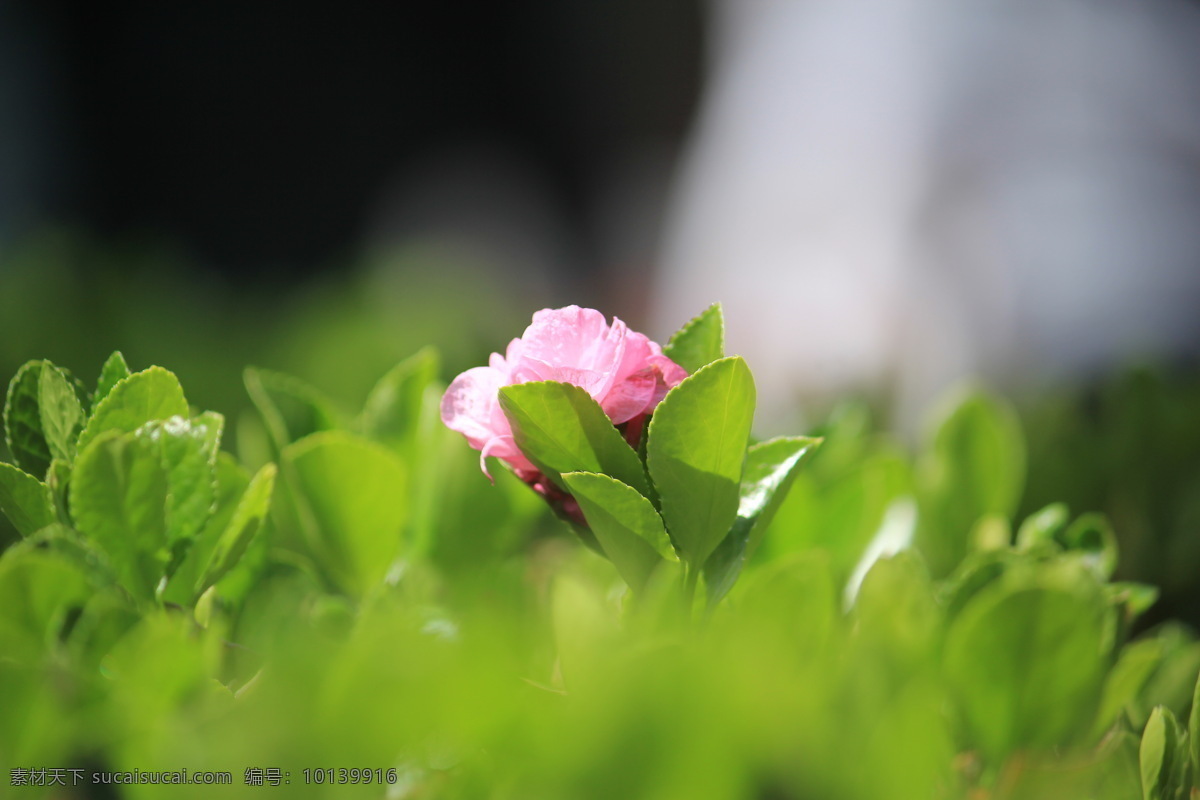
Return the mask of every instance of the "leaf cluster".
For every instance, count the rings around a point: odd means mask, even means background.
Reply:
[[[0,557],[0,781],[16,767],[94,765],[99,768],[229,770],[276,765],[291,772],[292,792],[306,797],[563,797],[1112,798],[1187,798],[1200,788],[1200,639],[1178,622],[1142,630],[1158,590],[1121,578],[1123,536],[1104,516],[1054,501],[1020,513],[1029,442],[1006,403],[975,389],[949,399],[915,456],[873,430],[862,406],[846,406],[814,436],[753,441],[754,383],[742,359],[724,357],[719,309],[713,307],[674,336],[667,352],[690,371],[640,431],[617,430],[585,392],[559,383],[506,388],[503,405],[527,455],[582,512],[589,549],[563,536],[540,498],[512,474],[493,464],[494,486],[480,475],[476,456],[438,422],[439,362],[425,350],[389,370],[352,414],[297,378],[253,367],[243,375],[254,410],[227,427],[221,415],[192,408],[174,374],[156,366],[135,373],[114,353],[92,386],[45,360],[24,365],[10,384],[3,413],[12,464],[0,464],[0,509],[19,534]],[[319,766],[395,769],[396,785],[301,785],[303,769]],[[212,787],[125,787],[119,797],[211,797]],[[686,600],[689,587],[704,587],[701,619]]]
[[[763,533],[803,461],[820,444],[818,439],[791,436],[753,444],[751,437],[756,391],[750,370],[742,358],[723,356],[723,319],[719,305],[714,305],[685,325],[671,339],[663,352],[692,373],[667,393],[643,428],[622,435],[587,392],[573,385],[548,381],[502,387],[499,400],[520,449],[539,470],[576,500],[588,525],[579,534],[610,559],[635,593],[641,594],[652,579],[678,581],[689,594],[702,579],[712,604],[728,593],[747,559],[758,548]]]

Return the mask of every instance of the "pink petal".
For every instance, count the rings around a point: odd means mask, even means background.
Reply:
[[[513,338],[506,349],[505,358],[510,367],[518,361],[524,349],[524,342],[519,338]]]
[[[607,339],[609,328],[602,313],[592,309],[584,309],[577,306],[569,306],[561,309],[545,309],[536,313],[531,324],[522,337],[523,347],[522,358],[534,359],[551,365],[589,369],[596,369],[597,365],[607,360],[605,350],[612,348]]]
[[[521,383],[535,381],[554,381],[573,384],[581,387],[595,398],[599,394],[607,378],[605,374],[593,370],[569,366],[549,364],[543,361],[527,357],[522,357],[512,372],[512,383]]]
[[[537,468],[528,460],[516,445],[514,437],[510,434],[494,437],[486,442],[480,450],[480,468],[487,477],[494,482],[486,467],[486,458],[494,456],[510,464],[523,480],[529,476],[538,472]]]
[[[444,394],[440,406],[441,420],[449,428],[464,435],[473,448],[479,449],[489,440],[497,436],[512,434],[506,419],[502,415],[497,419],[498,402],[497,393],[505,378],[500,371],[491,367],[477,367],[468,370],[456,377]]]
[[[602,342],[598,344],[593,363],[590,368],[602,374],[605,378],[592,395],[599,402],[603,402],[611,390],[622,379],[621,368],[627,357],[628,349],[627,344],[630,331],[623,321],[614,317],[613,322]]]
[[[650,359],[651,367],[658,376],[655,392],[647,410],[652,411],[668,392],[687,377],[687,372],[668,358],[664,356],[657,356]]]
[[[477,367],[457,376],[442,398],[441,415],[446,426],[465,435],[472,447],[479,450],[481,467],[486,473],[486,458],[491,455],[506,461],[527,483],[536,480],[540,473],[516,446],[509,423],[500,406],[497,392],[502,386],[531,381],[553,380],[580,386],[598,402],[615,425],[638,419],[651,412],[667,391],[683,380],[688,374],[663,354],[660,346],[639,332],[630,331],[624,322],[615,316],[610,326],[601,312],[572,305],[558,309],[544,309],[536,313],[522,338],[511,340],[503,355],[492,353],[487,367]]]
[[[624,347],[621,360],[616,369],[616,382],[622,381],[645,368],[648,363],[647,359],[653,355],[652,342],[643,334],[633,331],[628,331],[624,338]],[[614,324],[620,320],[614,319]]]
[[[650,358],[647,363],[658,371],[662,376],[664,382],[668,388],[673,388],[685,379],[688,375],[687,371],[664,355],[659,354]]]
[[[646,368],[623,380],[612,389],[600,405],[614,424],[621,424],[646,411],[651,407],[659,381],[659,375],[651,368]]]

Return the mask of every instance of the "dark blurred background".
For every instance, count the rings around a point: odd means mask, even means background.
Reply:
[[[242,364],[256,363],[301,374],[352,406],[384,370],[424,344],[437,343],[451,376],[521,330],[536,307],[579,302],[632,318],[642,314],[672,170],[699,98],[704,31],[699,0],[476,3],[452,5],[396,3],[120,3],[103,6],[69,1],[0,0],[0,366],[7,375],[28,358],[49,357],[87,376],[111,349],[122,348],[133,365],[170,364],[199,395],[193,401],[233,412],[246,406],[239,379]]]
[[[386,199],[456,153],[484,151],[489,156],[471,165],[487,171],[516,165],[559,217],[576,269],[594,265],[597,189],[632,160],[671,155],[686,131],[700,89],[701,4],[695,0],[474,3],[448,5],[403,3],[94,3],[6,0],[0,4],[0,167],[0,230],[10,239],[49,223],[68,222],[106,239],[139,236],[165,237],[202,267],[238,284],[251,280],[288,281],[324,268],[359,246]]]

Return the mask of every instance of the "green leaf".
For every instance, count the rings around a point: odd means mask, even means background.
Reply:
[[[449,497],[445,484],[448,468],[458,449],[446,446],[455,434],[442,424],[440,416],[440,403],[446,387],[438,381],[432,381],[425,386],[421,394],[417,422],[408,446],[409,463],[418,463],[423,466],[410,477],[410,497],[412,504],[409,530],[408,553],[416,559],[426,554],[435,540],[448,532],[439,525],[439,509]],[[527,499],[527,487],[519,480],[522,498]],[[506,470],[497,470],[492,477],[498,477],[502,471],[508,477],[514,477]],[[516,522],[510,518],[509,523]]]
[[[47,471],[45,483],[50,492],[57,521],[69,527],[71,523],[69,512],[68,490],[72,471],[72,465],[60,459],[53,459]]]
[[[136,598],[151,599],[172,556],[167,544],[167,504],[168,482],[156,444],[147,438],[109,429],[100,434],[79,452],[69,490],[71,514],[78,529],[108,555],[123,584]]]
[[[854,601],[854,614],[860,647],[869,648],[868,660],[906,668],[927,662],[939,636],[941,619],[926,566],[913,551],[902,551],[893,555],[877,559],[865,575]]]
[[[243,372],[245,386],[252,402],[260,413],[276,451],[280,451],[289,444],[316,432],[334,430],[340,427],[339,417],[331,402],[320,392],[306,383],[289,375],[260,368],[249,367]]]
[[[972,552],[961,562],[952,575],[942,582],[939,592],[939,599],[943,607],[947,620],[955,618],[974,596],[985,587],[1002,577],[1020,558],[1010,550],[999,549]]]
[[[1175,789],[1175,796],[1180,800],[1187,800],[1191,795],[1191,787],[1193,783],[1193,769],[1190,755],[1191,749],[1189,733],[1181,728],[1175,757],[1172,783]]]
[[[656,567],[664,561],[678,561],[660,517],[648,499],[631,487],[607,475],[585,472],[572,472],[562,476],[569,490],[578,502],[593,533],[618,571],[635,592],[639,592]]]
[[[1098,738],[1120,718],[1122,713],[1137,696],[1160,663],[1163,656],[1163,644],[1156,639],[1147,639],[1130,644],[1123,648],[1117,661],[1109,672],[1105,682],[1101,701],[1093,727],[1093,736]]]
[[[17,465],[27,472],[36,476],[43,476],[49,466],[51,455],[42,427],[39,400],[39,389],[42,370],[51,364],[47,361],[38,360],[27,362],[21,366],[9,384],[3,416],[7,446]]]
[[[412,535],[429,537],[405,543],[405,556],[416,557],[422,547],[440,567],[467,568],[518,552],[524,552],[547,509],[547,504],[516,476],[492,458],[491,471],[496,485],[480,480],[478,452],[460,446],[461,440],[438,420],[425,449],[433,458],[422,462],[420,472],[411,476],[410,496],[415,504],[410,513]],[[422,486],[434,487],[424,493],[433,497],[417,497]],[[429,396],[427,400],[435,405],[438,398]]]
[[[805,437],[782,437],[753,445],[747,450],[745,467],[740,486],[738,512],[730,532],[705,563],[704,571],[710,602],[716,602],[727,593],[740,573],[745,561],[753,555],[776,511],[782,503],[797,473],[799,467],[820,444],[822,440]]]
[[[722,359],[705,366],[673,388],[655,410],[648,432],[647,467],[661,499],[663,516],[672,539],[686,560],[695,568],[699,568],[728,533],[738,513],[740,487],[755,404],[755,387],[750,371],[740,356]]]
[[[1193,696],[1197,674],[1200,670],[1200,643],[1191,629],[1180,623],[1172,621],[1156,627],[1151,638],[1162,647],[1162,657],[1153,673],[1142,686],[1137,696],[1128,706],[1129,717],[1135,727],[1144,727],[1154,706],[1164,705],[1177,714],[1183,714]]]
[[[49,487],[33,476],[11,465],[0,462],[0,509],[20,534],[28,536],[55,521],[53,498]]]
[[[437,377],[440,359],[435,349],[427,347],[403,361],[383,376],[368,395],[360,419],[360,425],[366,436],[397,449],[406,450],[411,447],[417,435],[425,390]]]
[[[1143,733],[1139,754],[1142,779],[1143,797],[1147,800],[1183,800],[1187,797],[1190,781],[1190,765],[1186,747],[1185,736],[1174,714],[1166,707],[1158,706],[1153,711]]]
[[[747,557],[752,556],[761,541],[762,536],[785,497],[798,469],[821,444],[822,439],[807,437],[780,437],[750,446],[747,451],[747,459],[741,483],[737,525],[748,525],[750,529],[747,547]]]
[[[1103,579],[1109,579],[1115,571],[1118,559],[1118,550],[1116,538],[1106,517],[1097,513],[1083,514],[1068,526],[1069,512],[1064,503],[1053,503],[1026,518],[1018,531],[1017,545],[1020,550],[1041,555],[1055,553],[1061,550],[1073,551],[1082,556],[1083,561]]]
[[[63,371],[47,363],[40,372],[38,397],[42,430],[52,458],[58,458],[69,463],[73,461],[76,453],[76,443],[83,426],[85,414],[74,387]]]
[[[97,382],[97,386],[92,403],[92,411],[94,412],[97,406],[112,390],[120,381],[130,376],[131,372],[121,352],[115,350],[108,358],[103,365]]]
[[[1062,544],[1069,550],[1082,552],[1086,563],[1103,579],[1108,580],[1115,572],[1118,560],[1118,549],[1116,537],[1108,520],[1103,514],[1091,513],[1079,516],[1061,535]]]
[[[180,417],[146,423],[135,434],[152,442],[157,449],[162,467],[167,477],[168,491],[166,502],[167,539],[172,546],[189,541],[197,535],[212,512],[216,488],[215,463],[224,420],[219,414],[208,412],[191,421]]]
[[[827,456],[840,454],[827,449],[830,439],[826,438],[811,468],[799,470],[760,547],[767,559],[788,552],[801,552],[817,548],[829,553],[837,582],[844,584],[852,577],[862,573],[864,554],[885,527],[894,529],[910,525],[915,513],[911,500],[911,472],[907,458],[889,446],[857,454],[849,462],[831,469]]]
[[[1025,474],[1025,447],[1022,432],[1015,413],[1007,404],[975,391],[962,398],[937,428],[918,465],[918,489],[919,517],[917,541],[935,577],[947,575],[969,551],[971,532],[980,518],[989,514],[1011,518],[1023,487]]]
[[[174,374],[160,367],[153,367],[133,374],[117,383],[104,399],[100,401],[79,437],[78,448],[80,452],[101,434],[108,431],[133,432],[146,423],[178,416],[186,418],[189,414],[189,408],[179,381]]]
[[[311,435],[287,447],[282,454],[281,467],[284,483],[300,517],[313,560],[325,570],[333,583],[349,593],[361,595],[381,582],[398,552],[401,542],[401,534],[407,515],[406,471],[403,462],[382,446],[343,432],[324,432]]]
[[[724,326],[722,310],[719,303],[715,303],[687,323],[671,337],[668,343],[663,349],[664,354],[691,374],[710,363],[724,357]]]
[[[161,578],[173,572],[184,559],[187,549],[212,513],[215,495],[215,461],[223,424],[222,416],[209,412],[191,421],[180,415],[145,422],[130,436],[119,429],[107,431],[93,441],[105,446],[83,451],[92,454],[86,463],[82,453],[70,483],[69,502],[78,527],[109,554],[128,590],[142,598],[157,590]],[[100,406],[97,415],[109,409],[116,424],[125,425],[157,404],[152,400],[119,407],[107,405],[120,400],[123,386],[131,385],[138,376],[133,376],[113,390]],[[154,398],[154,386],[143,386],[141,390],[125,397]],[[172,380],[157,377],[160,386],[170,386]]]
[[[0,558],[0,635],[0,649],[6,661],[21,661],[33,659],[57,645],[72,610],[82,605],[92,593],[85,572],[58,554],[43,550],[18,550],[14,548]]]
[[[230,454],[218,451],[215,472],[216,480],[215,509],[187,550],[181,562],[171,575],[167,588],[162,597],[163,601],[191,607],[205,587],[196,589],[212,558],[213,552],[226,530],[248,487],[251,477],[244,467]]]
[[[1017,548],[1027,551],[1046,543],[1054,543],[1057,537],[1065,527],[1069,519],[1069,510],[1065,503],[1053,503],[1030,515],[1024,520],[1018,530],[1016,541]]]
[[[258,533],[269,510],[277,470],[274,464],[266,464],[256,473],[240,499],[232,516],[216,544],[204,573],[194,587],[197,597],[210,586],[215,584],[234,567]]]
[[[117,643],[141,619],[140,615],[118,591],[103,591],[91,595],[85,602],[78,618],[71,628],[68,645],[74,661],[94,674],[100,670],[100,664]]]
[[[1106,585],[1106,589],[1112,602],[1122,607],[1127,622],[1131,623],[1151,608],[1157,601],[1159,597],[1159,589],[1152,585],[1134,582],[1114,582]]]
[[[93,587],[110,587],[119,583],[118,577],[104,553],[78,531],[60,522],[55,522],[43,528],[11,549],[15,551],[21,548],[50,551],[70,562],[87,574]]]
[[[981,589],[950,624],[944,648],[944,671],[948,683],[957,696],[971,738],[995,764],[1019,748],[1050,748],[1069,744],[1088,730],[1098,699],[1103,662],[1107,606],[1088,592],[1000,579]]]
[[[499,393],[499,402],[511,425],[517,445],[536,466],[560,486],[564,486],[560,475],[565,472],[589,472],[607,474],[645,494],[649,490],[641,461],[595,400],[582,387],[551,381],[525,383],[502,387]]]

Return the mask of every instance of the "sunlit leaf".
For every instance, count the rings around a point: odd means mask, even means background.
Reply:
[[[653,570],[664,560],[675,561],[677,557],[659,515],[649,500],[636,490],[606,475],[583,472],[564,473],[563,478],[572,494],[576,498],[593,533],[626,582],[639,592]]]
[[[275,464],[266,464],[251,480],[220,537],[215,544],[204,572],[194,587],[197,594],[215,584],[234,567],[259,531],[269,509],[276,473]]]
[[[62,370],[47,364],[41,371],[38,386],[38,400],[42,429],[51,457],[70,463],[75,457],[77,441],[85,420],[85,413],[73,383]]]
[[[93,412],[98,404],[106,397],[119,382],[129,376],[131,372],[121,352],[115,350],[103,364],[92,403]]]
[[[71,515],[81,532],[106,553],[119,573],[122,583],[135,597],[149,600],[164,575],[171,556],[167,538],[168,525],[167,512],[168,478],[162,466],[158,447],[148,439],[110,429],[100,434],[79,452],[71,482],[69,494]]]
[[[511,425],[517,444],[530,460],[560,485],[562,472],[591,472],[607,474],[645,494],[647,484],[641,461],[593,398],[582,387],[551,381],[507,385],[500,390],[500,404]]]
[[[713,362],[692,375],[671,390],[657,408],[648,431],[647,466],[661,500],[663,516],[672,539],[685,559],[698,569],[728,533],[738,515],[740,487],[755,404],[755,386],[747,364],[737,356]]]
[[[724,356],[724,326],[722,309],[719,303],[715,303],[687,323],[673,335],[663,349],[664,354],[682,367],[690,374],[704,366]]]
[[[148,422],[169,419],[176,416],[188,418],[189,410],[182,388],[174,374],[160,367],[151,368],[131,375],[118,382],[104,398],[96,404],[96,408],[80,435],[77,446],[81,452],[99,435],[108,431],[133,432]]]
[[[792,483],[801,464],[820,444],[821,440],[805,437],[784,437],[752,445],[747,451],[745,467],[740,486],[737,516],[729,533],[705,563],[705,579],[711,601],[719,600],[732,586],[747,559],[752,556]]]
[[[1140,760],[1143,794],[1145,800],[1186,800],[1190,787],[1190,761],[1184,733],[1170,709],[1160,706],[1154,709],[1143,733],[1140,750]]]

